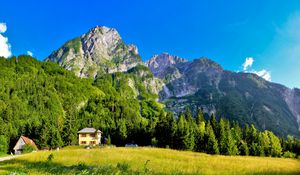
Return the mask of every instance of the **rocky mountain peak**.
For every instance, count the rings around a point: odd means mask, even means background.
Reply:
[[[49,61],[56,63],[69,70],[72,70],[77,76],[82,77],[89,77],[94,78],[97,74],[102,73],[124,72],[133,67],[141,63],[141,59],[138,53],[137,47],[133,45],[126,45],[116,29],[102,26],[96,26],[81,36],[67,42],[62,47],[55,51],[44,60]]]
[[[86,48],[92,51],[92,49],[102,48],[101,51],[105,51],[102,49],[107,49],[107,51],[112,51],[117,46],[119,42],[122,42],[121,36],[119,34],[116,29],[103,26],[103,27],[98,26],[94,28],[93,28],[87,33],[82,35],[83,43],[88,47]]]
[[[155,76],[157,76],[166,70],[167,68],[172,67],[178,64],[183,63],[188,61],[184,59],[177,56],[174,56],[167,53],[161,53],[163,54],[155,55],[149,59],[146,63]]]

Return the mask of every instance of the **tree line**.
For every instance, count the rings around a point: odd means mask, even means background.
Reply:
[[[159,147],[168,147],[181,150],[188,150],[212,154],[233,155],[241,155],[264,156],[281,157],[279,156],[292,157],[300,156],[300,140],[290,136],[286,138],[279,138],[272,132],[267,130],[263,131],[258,131],[253,124],[242,127],[236,122],[231,122],[223,118],[217,120],[214,114],[205,119],[203,111],[199,110],[196,116],[193,117],[191,111],[187,108],[184,112],[179,115],[178,119],[175,118],[171,112],[166,115],[161,115],[157,124],[155,138],[152,142]]]

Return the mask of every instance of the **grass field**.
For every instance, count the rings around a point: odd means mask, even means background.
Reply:
[[[232,156],[221,156],[204,154],[185,151],[177,151],[168,149],[148,148],[96,148],[88,150],[78,147],[71,147],[56,151],[48,151],[32,153],[4,162],[0,162],[0,174],[300,174],[300,161],[296,159],[273,158],[267,157],[254,157]],[[52,160],[47,160],[51,153],[53,156]]]
[[[0,157],[4,157],[9,155],[5,153],[1,153],[0,151]]]

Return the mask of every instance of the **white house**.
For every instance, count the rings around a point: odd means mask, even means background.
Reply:
[[[85,128],[83,129],[78,132],[79,136],[79,145],[97,145],[101,144],[101,133],[103,133],[99,130],[94,129],[96,128]]]

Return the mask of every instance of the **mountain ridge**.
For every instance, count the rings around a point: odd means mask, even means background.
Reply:
[[[45,61],[50,61],[58,64],[65,68],[74,72],[77,76],[95,78],[100,75],[108,73],[119,72],[125,72],[139,65],[144,65],[148,67],[154,76],[147,76],[143,78],[144,85],[152,92],[158,94],[159,100],[164,103],[168,109],[178,114],[188,107],[195,113],[200,107],[208,113],[216,113],[219,117],[223,117],[238,121],[242,124],[253,123],[261,130],[266,129],[272,130],[279,135],[284,135],[289,134],[300,135],[298,131],[300,123],[300,109],[297,108],[300,104],[300,91],[297,89],[290,89],[282,85],[267,81],[255,74],[250,73],[236,72],[225,70],[217,63],[206,57],[202,57],[191,61],[165,53],[155,55],[145,62],[142,61],[135,45],[126,45],[116,30],[105,27],[101,27],[97,26],[81,36],[75,39],[77,44],[74,44],[74,39],[68,42],[59,49],[53,52]],[[75,54],[79,52],[79,56]]]

